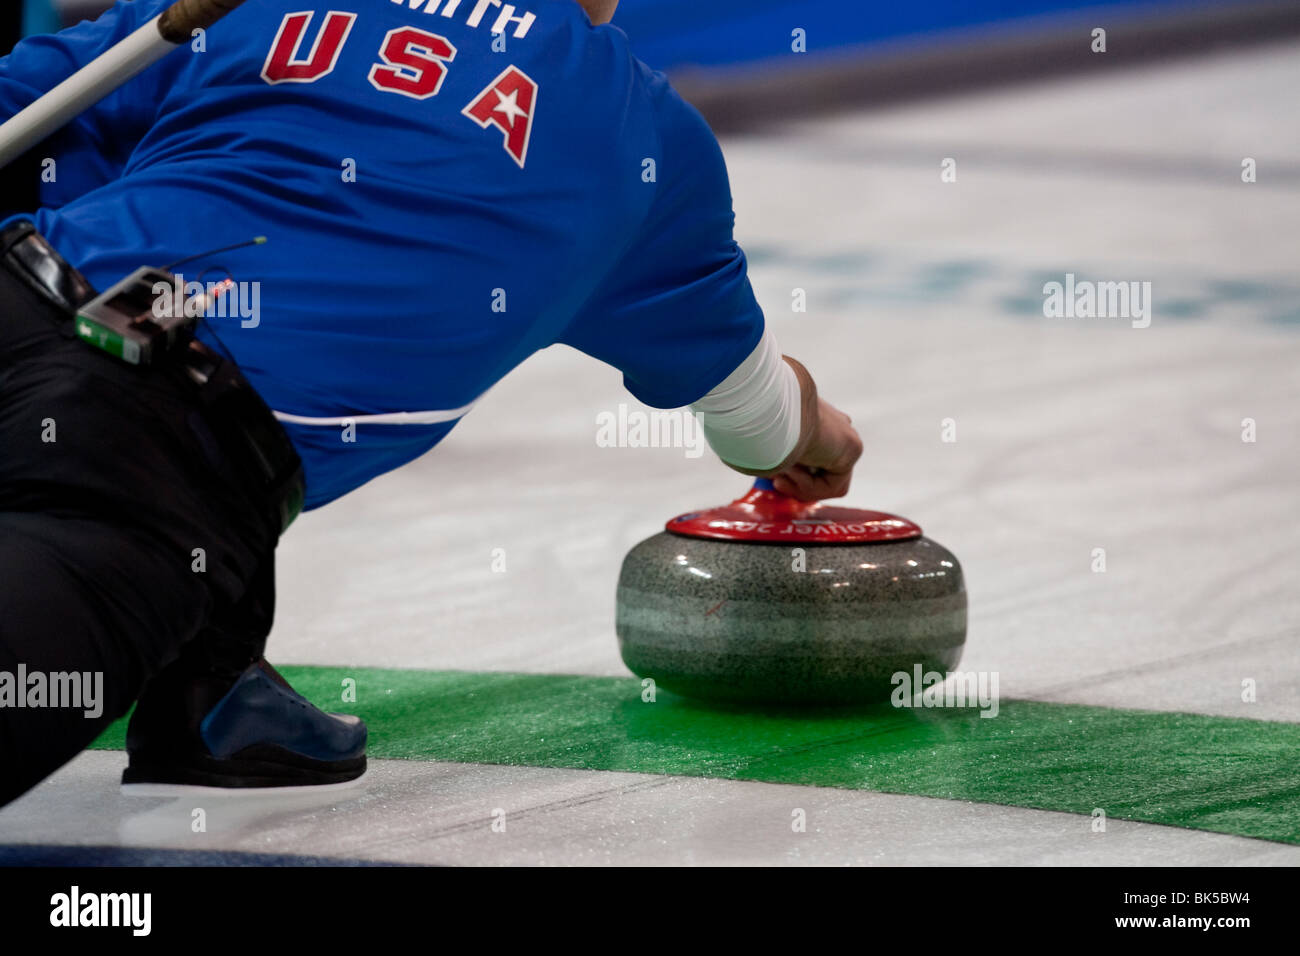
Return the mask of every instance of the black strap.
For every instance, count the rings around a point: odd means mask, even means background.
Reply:
[[[0,254],[10,271],[40,295],[50,301],[67,314],[74,314],[83,305],[95,297],[95,290],[82,274],[63,259],[60,255],[35,229],[30,221],[19,221],[0,231]]]

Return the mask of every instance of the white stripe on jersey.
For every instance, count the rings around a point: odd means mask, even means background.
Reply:
[[[303,425],[327,427],[337,427],[352,424],[407,425],[422,425],[439,424],[454,421],[465,416],[474,406],[474,402],[461,408],[446,410],[432,410],[413,412],[403,412],[335,417],[309,417],[274,411],[275,418],[280,421]]]

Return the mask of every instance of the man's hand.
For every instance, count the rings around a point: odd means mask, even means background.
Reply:
[[[776,491],[801,500],[810,501],[843,496],[848,492],[853,468],[863,452],[862,442],[848,416],[820,398],[814,381],[804,366],[790,356],[784,356],[785,361],[794,371],[799,382],[801,397],[801,436],[791,454],[776,468],[761,472],[730,466],[745,474],[771,478]]]
[[[823,400],[817,399],[816,420],[810,440],[794,462],[772,477],[773,487],[781,493],[805,501],[839,497],[848,493],[853,469],[863,451],[862,440],[852,425],[849,417]]]

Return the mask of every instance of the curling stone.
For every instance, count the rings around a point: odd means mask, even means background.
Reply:
[[[747,494],[726,506],[672,517],[661,532],[633,547],[624,560],[618,584],[616,626],[623,661],[636,674],[675,694],[704,700],[791,705],[877,703],[888,701],[897,672],[946,673],[959,662],[965,640],[967,603],[961,567],[953,553],[926,537],[914,522],[884,513],[799,501],[776,492],[769,480],[759,479]]]

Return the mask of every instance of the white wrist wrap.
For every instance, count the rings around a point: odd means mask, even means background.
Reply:
[[[783,359],[773,336],[767,329],[751,354],[723,382],[690,407],[702,426],[707,441],[718,456],[733,466],[758,471],[775,468],[793,451],[800,437],[802,423],[800,386],[794,371]]]

